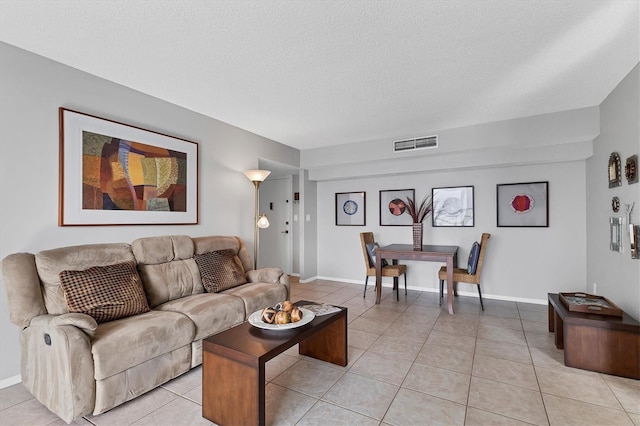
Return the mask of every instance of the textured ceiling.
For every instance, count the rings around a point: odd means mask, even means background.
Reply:
[[[640,60],[639,0],[403,1],[205,1],[75,0],[58,1],[0,0],[0,40],[299,149],[378,139],[420,136],[437,130],[598,105]]]

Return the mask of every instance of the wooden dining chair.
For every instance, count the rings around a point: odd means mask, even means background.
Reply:
[[[455,283],[460,282],[474,284],[477,286],[479,295],[480,302],[483,312],[484,310],[480,286],[480,279],[488,240],[492,235],[488,233],[483,233],[481,239],[479,254],[477,261],[477,266],[474,274],[470,273],[468,268],[454,268],[453,272],[454,292],[454,296],[457,296],[457,292],[455,288]],[[439,271],[440,295],[440,305],[442,305],[443,298],[444,282],[447,278],[447,269],[444,265]]]
[[[367,284],[370,276],[376,276],[375,259],[375,254],[370,256],[367,246],[369,244],[371,246],[375,245],[375,240],[372,232],[364,232],[360,234],[362,250],[366,269],[366,275],[364,292],[363,297],[366,297]],[[399,287],[398,278],[404,274],[405,296],[407,293],[407,287],[406,276],[407,266],[402,264],[392,265],[383,264],[382,271],[382,277],[394,277],[394,290],[396,290],[396,298],[399,302]]]

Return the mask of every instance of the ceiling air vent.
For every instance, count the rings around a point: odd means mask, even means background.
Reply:
[[[393,142],[393,153],[405,152],[424,149],[432,149],[438,147],[438,139],[437,135],[432,135],[434,136],[429,136],[411,139],[399,140]]]

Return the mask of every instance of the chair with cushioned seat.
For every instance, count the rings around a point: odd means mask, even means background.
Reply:
[[[488,240],[492,235],[488,233],[483,233],[482,236],[480,246],[479,255],[476,259],[472,260],[470,254],[469,264],[473,264],[477,260],[477,265],[474,271],[470,270],[469,266],[466,268],[454,268],[453,273],[453,283],[462,282],[477,285],[481,307],[484,312],[484,309],[480,286],[480,280],[482,268]],[[440,305],[442,305],[444,285],[444,282],[447,277],[447,269],[445,265],[439,270],[440,294]],[[457,292],[454,285],[454,296],[457,296]]]
[[[366,297],[367,284],[370,276],[376,276],[375,259],[375,240],[372,232],[364,232],[360,234],[362,250],[365,262],[366,272],[365,287],[363,297]],[[404,274],[405,296],[407,293],[406,273],[407,269],[406,265],[401,264],[387,265],[385,260],[382,269],[382,277],[394,277],[394,288],[396,291],[396,298],[399,302],[399,287],[398,278]],[[367,246],[368,244],[371,249],[371,256],[367,247]]]

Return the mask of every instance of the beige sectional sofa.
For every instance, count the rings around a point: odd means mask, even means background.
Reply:
[[[36,398],[67,423],[89,413],[97,415],[136,397],[198,366],[202,361],[202,339],[245,321],[252,312],[289,298],[289,277],[278,268],[253,269],[252,261],[241,239],[231,236],[216,236],[192,238],[185,236],[162,236],[137,239],[130,244],[101,244],[66,247],[43,251],[36,254],[18,253],[7,256],[2,263],[4,285],[7,290],[10,320],[20,328],[22,383]],[[67,276],[94,270],[108,274],[112,265],[125,265],[133,261],[133,286],[139,280],[144,290],[141,312],[118,319],[96,322],[94,312],[110,313],[124,309],[121,302],[113,302],[113,307],[88,303],[89,314],[80,312],[71,302],[74,290],[81,297],[91,297],[83,287],[95,289],[94,284],[84,285],[85,275],[70,284]],[[247,283],[209,293],[207,283],[226,275],[208,271],[210,256],[219,253],[230,253]]]

